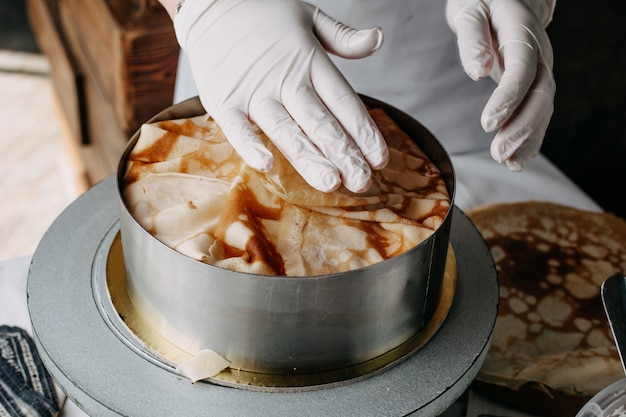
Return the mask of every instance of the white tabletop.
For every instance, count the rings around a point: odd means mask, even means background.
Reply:
[[[0,261],[0,324],[19,327],[32,334],[32,328],[30,323],[27,305],[26,293],[27,279],[31,256],[24,256],[22,257]],[[61,390],[57,386],[57,392],[60,403],[63,407],[59,417],[83,417],[88,416],[81,409],[68,399],[65,396]]]

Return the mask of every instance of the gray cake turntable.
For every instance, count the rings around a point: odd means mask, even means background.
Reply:
[[[447,317],[433,338],[413,355],[384,371],[340,384],[313,390],[282,392],[267,392],[226,387],[207,383],[192,384],[167,366],[160,366],[156,360],[134,346],[123,332],[116,331],[109,323],[120,318],[107,316],[100,288],[109,249],[119,230],[119,211],[114,178],[110,177],[91,189],[64,211],[46,233],[33,257],[28,280],[28,302],[35,340],[43,360],[50,372],[69,397],[91,416],[127,416],[140,417],[217,415],[222,416],[437,416],[448,408],[467,388],[477,373],[486,354],[497,312],[498,296],[497,276],[489,251],[481,236],[461,210],[455,208],[450,239],[457,261],[457,283],[455,297]]]

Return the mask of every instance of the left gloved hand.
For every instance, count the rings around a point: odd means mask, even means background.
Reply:
[[[375,52],[382,43],[382,32],[379,28],[357,30],[340,23],[310,4],[297,0],[188,0],[174,18],[174,27],[181,47],[188,53],[190,65],[202,104],[207,112],[220,126],[231,144],[249,166],[261,172],[268,172],[274,163],[273,155],[259,138],[251,123],[256,123],[284,156],[311,186],[323,192],[332,191],[343,185],[352,192],[365,192],[372,182],[372,169],[382,169],[390,156],[384,138],[357,94],[329,58],[329,53],[345,58],[363,58]]]
[[[498,84],[483,110],[481,121],[483,129],[488,132],[498,130],[491,144],[491,155],[498,162],[505,163],[510,170],[519,171],[530,158],[538,154],[553,111],[556,86],[552,72],[553,54],[550,41],[544,28],[551,20],[555,0],[448,0],[446,11],[448,23],[457,36],[459,52],[462,64],[468,76],[475,80],[491,76]]]

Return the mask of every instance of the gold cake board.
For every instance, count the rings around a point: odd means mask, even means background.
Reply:
[[[381,372],[398,363],[415,353],[431,339],[444,322],[452,305],[456,287],[457,271],[454,250],[449,245],[438,305],[433,315],[423,329],[403,343],[387,352],[370,360],[340,369],[312,374],[271,374],[228,368],[216,375],[206,380],[219,385],[255,390],[282,391],[290,389],[301,390],[307,388],[317,388],[362,378]],[[184,360],[190,359],[193,355],[181,349],[160,334],[147,322],[136,308],[129,296],[126,285],[126,274],[120,233],[118,233],[111,244],[106,263],[106,282],[111,302],[131,334],[135,336],[134,343],[141,349],[148,350],[165,365],[173,369]]]

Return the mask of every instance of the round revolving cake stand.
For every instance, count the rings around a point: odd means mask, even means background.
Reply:
[[[204,382],[193,384],[170,367],[158,365],[148,352],[139,349],[110,323],[120,317],[109,317],[100,287],[112,242],[119,231],[119,209],[114,177],[110,177],[92,188],[67,208],[57,219],[43,237],[33,257],[28,279],[27,293],[34,338],[46,367],[68,396],[89,415],[148,417],[216,415],[223,416],[399,416],[435,416],[446,410],[467,388],[479,370],[487,351],[497,313],[498,297],[497,276],[489,250],[478,232],[461,210],[455,208],[450,240],[456,256],[457,270],[456,292],[447,317],[431,340],[411,356],[384,371],[341,384],[310,390],[282,392],[268,392],[227,387]]]

